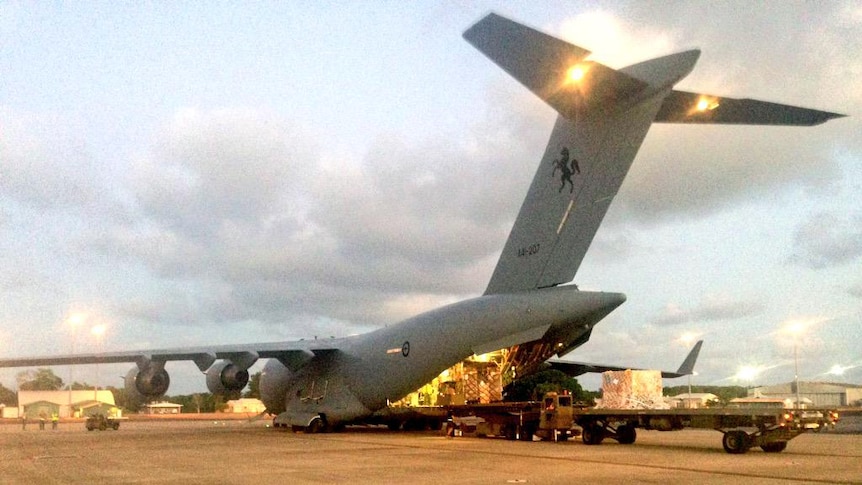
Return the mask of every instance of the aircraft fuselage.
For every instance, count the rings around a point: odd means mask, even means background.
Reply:
[[[306,426],[305,420],[324,414],[329,424],[348,421],[370,414],[428,382],[444,370],[472,355],[520,343],[526,338],[532,340],[543,338],[567,346],[578,339],[603,317],[625,301],[625,296],[618,293],[582,292],[572,285],[530,292],[481,296],[421,314],[397,324],[345,340],[338,351],[314,359],[294,373],[276,359],[270,359],[261,375],[261,397],[270,412],[277,414],[288,411],[291,416],[300,416],[293,425]]]

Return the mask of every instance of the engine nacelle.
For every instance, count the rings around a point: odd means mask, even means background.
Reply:
[[[294,376],[278,359],[269,359],[264,368],[260,377],[260,398],[266,407],[268,412],[274,414],[278,414],[285,411],[286,405],[286,393]]]
[[[247,370],[242,370],[234,364],[228,361],[221,361],[211,366],[206,373],[206,383],[210,392],[214,394],[222,394],[233,391],[241,391],[248,384],[249,378],[249,374]]]
[[[164,396],[169,387],[170,379],[168,374],[163,367],[151,365],[141,371],[137,366],[132,368],[125,376],[125,389],[130,399],[138,403],[150,402]]]

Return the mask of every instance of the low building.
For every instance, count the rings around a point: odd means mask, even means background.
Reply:
[[[152,402],[144,405],[141,412],[144,414],[160,415],[167,414],[180,414],[183,405],[162,401],[164,402]]]
[[[696,409],[704,408],[710,406],[710,402],[718,402],[719,398],[715,394],[709,393],[684,393],[673,396],[670,396],[665,399],[671,408]]]
[[[18,407],[12,406],[7,407],[4,403],[0,403],[0,418],[9,419],[14,419],[19,417]]]
[[[41,413],[47,412],[49,417],[55,412],[62,418],[71,417],[80,417],[85,415],[84,410],[88,408],[92,409],[94,405],[105,411],[116,408],[114,396],[111,390],[86,390],[32,391],[20,390],[18,394],[18,415],[30,418],[38,418]]]
[[[240,399],[227,401],[227,412],[232,413],[248,413],[259,414],[265,412],[266,407],[261,400],[252,398],[242,398]]]
[[[51,418],[55,414],[59,415],[59,411],[60,405],[49,401],[40,400],[40,401],[31,402],[26,405],[22,406],[23,411],[19,416],[24,416],[29,419],[41,419],[46,420]]]
[[[803,407],[807,404],[812,407],[835,407],[862,406],[862,386],[853,384],[818,382],[808,382],[800,381],[798,394]],[[775,398],[789,401],[792,408],[795,403],[797,391],[795,382],[770,386],[766,386],[750,389],[748,393],[749,397],[758,397]]]
[[[795,407],[795,399],[789,399],[773,398],[760,396],[758,397],[734,398],[729,401],[728,407],[737,408],[775,409],[790,409]],[[802,403],[801,407],[811,407],[812,403],[809,399],[801,398],[800,401]]]

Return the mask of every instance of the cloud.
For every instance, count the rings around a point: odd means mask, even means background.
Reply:
[[[862,61],[842,58],[843,54],[854,49],[842,47],[857,37],[862,26],[855,17],[836,4],[805,13],[811,29],[800,30],[799,9],[770,9],[768,22],[757,14],[745,21],[753,29],[746,34],[752,42],[761,42],[765,47],[740,58],[739,39],[721,29],[690,29],[691,18],[734,17],[739,5],[726,4],[707,7],[678,5],[679,16],[648,21],[657,12],[632,5],[632,12],[624,16],[601,11],[591,12],[566,20],[559,29],[563,38],[593,50],[593,57],[615,68],[700,45],[708,45],[695,69],[678,88],[734,97],[746,97],[848,113],[862,102],[862,87],[845,81],[862,72]],[[855,133],[856,128],[845,122],[834,122],[825,128],[705,126],[654,124],[620,192],[608,222],[611,227],[633,222],[648,226],[682,217],[691,218],[714,214],[730,206],[761,198],[773,198],[782,191],[801,187],[810,192],[822,192],[840,182],[842,175],[834,153],[841,150],[858,153],[862,147]],[[777,84],[767,73],[780,71],[790,64],[797,66],[792,82]],[[855,101],[852,105],[833,105],[836,91]],[[795,47],[792,54],[777,40],[790,36]],[[836,24],[841,26],[838,33],[829,30]]]
[[[260,224],[287,207],[301,207],[302,189],[306,186],[319,157],[317,149],[302,130],[281,121],[274,115],[249,109],[216,109],[208,112],[191,109],[180,110],[161,131],[149,156],[139,159],[134,166],[130,182],[141,215],[158,224],[173,228],[188,237],[210,237],[220,230],[224,222]]]
[[[105,255],[146,270],[163,287],[119,305],[118,311],[131,318],[191,323],[250,319],[271,322],[326,318],[362,325],[388,323],[483,290],[519,204],[535,165],[531,147],[541,143],[547,123],[525,96],[506,98],[513,111],[495,110],[456,143],[443,135],[404,142],[399,137],[382,135],[372,142],[368,152],[351,157],[328,152],[315,136],[272,114],[245,108],[210,110],[181,110],[158,132],[150,150],[132,161],[126,188],[125,216],[116,218],[106,230],[88,237],[85,244]],[[489,96],[503,98],[503,91],[491,89]]]
[[[559,28],[559,37],[569,42],[592,51],[591,59],[615,68],[619,68],[654,57],[671,53],[679,42],[679,33],[669,29],[658,29],[627,21],[623,18],[603,10],[586,12],[565,20]]]
[[[91,205],[100,198],[98,188],[100,177],[85,142],[76,133],[69,121],[49,114],[38,115],[7,108],[0,107],[0,191],[3,199],[10,199],[37,209],[77,207]]]
[[[799,226],[795,232],[793,253],[790,258],[791,262],[814,269],[820,269],[843,265],[856,260],[862,253],[862,213],[852,216],[840,217],[830,213],[822,212],[813,215]]]
[[[662,312],[652,320],[653,324],[659,326],[672,326],[686,323],[712,321],[726,321],[737,320],[762,313],[765,308],[763,303],[754,300],[740,299],[734,299],[722,296],[708,296],[693,308],[687,309],[675,303],[669,303]]]

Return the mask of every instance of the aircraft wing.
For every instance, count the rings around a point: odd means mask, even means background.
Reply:
[[[608,365],[580,362],[575,362],[558,359],[551,359],[547,361],[553,369],[559,370],[573,377],[587,373],[599,373],[609,371],[640,370],[644,370],[639,368]],[[662,378],[674,378],[693,374],[694,365],[699,354],[703,341],[699,340],[689,353],[684,361],[677,371],[661,371]]]
[[[0,359],[0,367],[17,367],[134,362],[140,366],[150,362],[185,361],[193,361],[203,373],[217,360],[226,358],[244,370],[252,366],[259,358],[273,358],[278,360],[290,370],[295,371],[316,356],[339,351],[343,339],[315,339],[273,343],[249,344],[136,351],[129,351],[21,358],[8,358]]]
[[[670,123],[733,124],[760,125],[784,125],[811,126],[821,124],[829,120],[846,116],[840,114],[745,98],[740,99],[673,90],[665,99],[654,121]]]

